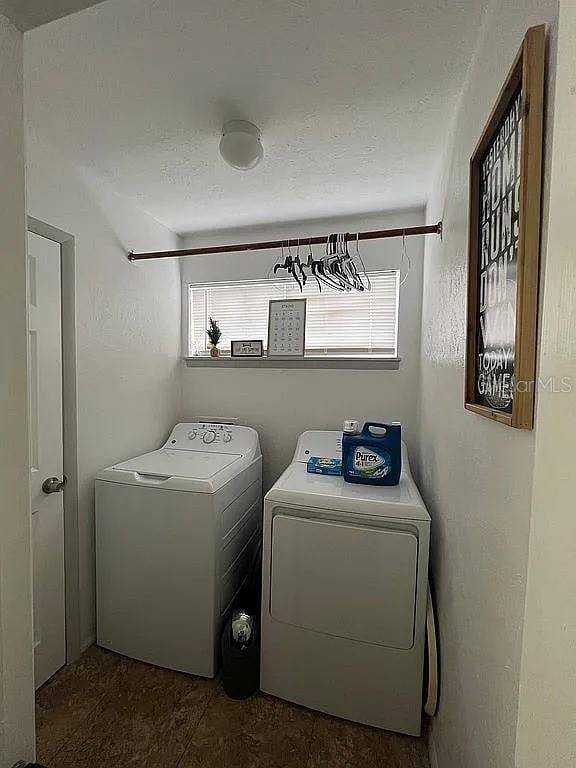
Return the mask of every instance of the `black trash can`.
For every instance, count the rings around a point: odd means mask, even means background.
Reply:
[[[236,699],[246,699],[259,689],[260,679],[260,610],[261,588],[261,564],[262,556],[260,546],[253,560],[247,580],[240,592],[224,625],[221,641],[222,657],[222,678],[224,690],[229,697]]]

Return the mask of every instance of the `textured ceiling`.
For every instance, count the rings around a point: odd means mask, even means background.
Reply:
[[[86,8],[102,0],[0,0],[0,12],[14,22],[21,30],[25,31]]]
[[[471,54],[485,0],[109,0],[103,4],[28,33],[25,47],[27,128],[37,136],[61,146],[76,163],[106,179],[159,220],[180,232],[185,232],[421,205],[425,202]],[[262,129],[265,158],[257,170],[239,173],[223,163],[217,151],[221,124],[232,118],[250,119]]]

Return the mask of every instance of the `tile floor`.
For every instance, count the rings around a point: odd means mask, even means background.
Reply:
[[[227,698],[217,681],[201,679],[157,668],[116,655],[94,646],[85,652],[79,661],[56,674],[37,694],[37,725],[38,761],[50,768],[317,768],[429,768],[425,740],[390,733],[336,719],[260,694],[241,702]]]

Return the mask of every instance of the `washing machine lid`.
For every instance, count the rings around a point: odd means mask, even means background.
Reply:
[[[299,461],[294,461],[265,496],[266,501],[327,510],[331,510],[372,517],[422,521],[430,522],[430,517],[412,477],[409,473],[402,473],[398,486],[375,486],[348,483],[340,476],[321,475],[308,473],[306,463]]]
[[[98,479],[119,483],[142,486],[159,487],[170,490],[185,490],[208,493],[213,493],[225,482],[226,478],[235,474],[237,462],[239,472],[245,463],[240,455],[220,454],[213,452],[187,451],[160,449],[131,459],[113,466],[103,471],[98,475]]]
[[[103,470],[95,479],[138,486],[160,487],[167,490],[190,491],[208,493],[215,493],[224,485],[252,465],[262,462],[258,435],[252,428],[230,424],[207,422],[186,422],[175,425],[165,445],[160,449],[130,459]]]
[[[114,470],[125,470],[145,475],[149,475],[201,479],[209,479],[239,459],[239,454],[223,454],[211,452],[160,449],[126,461],[114,466]]]

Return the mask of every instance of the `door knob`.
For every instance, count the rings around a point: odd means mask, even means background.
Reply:
[[[58,493],[63,491],[66,485],[66,476],[63,476],[63,479],[61,480],[57,477],[52,477],[48,478],[43,482],[42,487],[42,491],[46,494]]]

